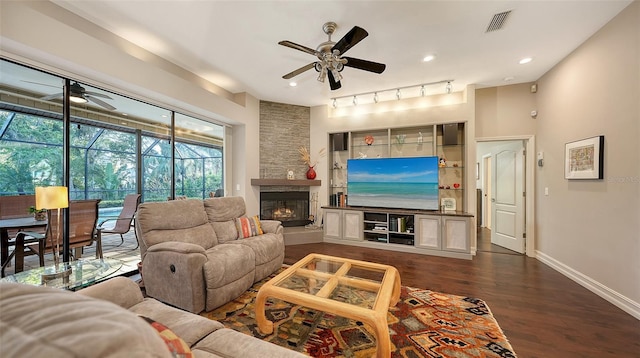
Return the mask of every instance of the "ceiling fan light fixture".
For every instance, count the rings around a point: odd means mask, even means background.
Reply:
[[[331,72],[336,82],[340,82],[341,79],[342,81],[342,76],[338,70],[332,67]]]
[[[425,95],[425,87],[426,86],[422,85],[420,90],[420,94],[423,98]]]
[[[333,98],[332,104],[333,108],[337,108],[337,99],[335,98]]]
[[[352,102],[354,106],[357,106],[358,105],[357,96],[353,96],[353,100]]]
[[[314,49],[286,40],[278,42],[279,45],[291,48],[317,57],[319,61],[304,66],[283,76],[284,79],[289,79],[313,68],[321,74],[317,77],[319,82],[323,82],[326,76],[332,91],[341,88],[340,82],[344,77],[339,73],[346,67],[344,66],[379,74],[385,71],[386,65],[381,63],[348,57],[341,57],[351,48],[368,36],[368,32],[359,26],[355,26],[340,39],[336,42],[331,40],[331,36],[334,32],[337,26],[334,22],[328,22],[323,25],[323,30],[328,36],[328,40],[321,43]]]
[[[451,82],[447,82],[447,84],[445,88],[447,94],[451,94],[452,90],[452,87]]]
[[[379,99],[378,97],[378,93],[376,92],[375,91],[373,98],[374,102],[377,103],[378,103]]]
[[[396,92],[396,96],[397,100],[400,100],[401,98],[401,93],[400,89],[397,89]]]
[[[317,81],[322,82],[324,83],[327,71],[325,66],[320,66],[321,70],[320,68],[319,74],[317,78]]]
[[[88,101],[87,99],[82,96],[71,94],[69,98],[70,101],[72,102],[81,104],[82,103],[87,103]]]

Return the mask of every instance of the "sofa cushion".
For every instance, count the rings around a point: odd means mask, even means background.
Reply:
[[[237,240],[238,236],[238,233],[234,219],[222,222],[211,222],[210,225],[212,227],[216,234],[217,239],[219,244],[226,243],[230,241]]]
[[[250,247],[254,253],[255,257],[255,266],[259,266],[273,260],[284,252],[284,242],[283,237],[275,234],[267,233],[262,235],[248,238],[247,239],[239,240],[228,243],[229,244],[245,246]]]
[[[235,220],[236,226],[238,233],[238,239],[247,238],[263,234],[263,232],[260,221],[258,215],[250,217],[240,217]]]
[[[290,358],[297,358],[306,357],[306,355],[276,345],[244,334],[234,330],[225,328],[217,331],[208,336],[202,341],[192,348],[196,357],[204,356],[239,357],[267,357]]]
[[[249,247],[239,245],[221,244],[207,251],[208,260],[204,265],[204,272],[206,291],[206,305],[205,309],[208,311],[218,307],[236,298],[246,291],[253,283],[255,276],[255,255]]]
[[[170,353],[157,333],[144,321],[135,314],[121,307],[109,302],[92,298],[53,288],[10,283],[0,283],[0,344],[3,356],[12,357],[154,357],[171,357]]]
[[[246,208],[244,200],[242,197],[222,197],[218,198],[212,198],[204,199],[204,206],[210,222],[214,222],[229,221],[242,216],[246,215]]]
[[[202,200],[194,199],[187,200],[179,200],[167,202],[154,202],[144,203],[140,205],[136,215],[136,221],[140,231],[141,237],[144,241],[146,248],[161,242],[176,241],[197,244],[206,249],[210,248],[218,243],[215,232],[209,224],[207,213],[205,212]]]
[[[189,346],[178,336],[172,331],[162,324],[154,320],[144,316],[139,316],[144,320],[155,330],[164,342],[168,349],[174,357],[192,358],[193,355]]]
[[[187,343],[190,347],[212,332],[225,327],[219,322],[202,317],[176,308],[162,303],[152,298],[145,298],[142,302],[130,308],[133,313],[150,318],[165,325]]]
[[[238,250],[238,245],[224,244],[220,244],[211,249],[206,252],[208,260],[204,265],[204,271],[207,288],[216,288],[224,286],[232,282],[237,280],[255,269],[255,254],[249,247],[241,246],[244,249]]]

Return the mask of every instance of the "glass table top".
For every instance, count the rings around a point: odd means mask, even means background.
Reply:
[[[299,266],[295,271],[278,281],[274,283],[275,286],[302,293],[326,298],[335,301],[343,302],[362,307],[372,309],[374,305],[387,270],[385,267],[371,267],[375,265],[362,265],[352,261],[334,260],[322,257],[313,257]]]
[[[114,259],[105,258],[103,259],[82,259],[66,263],[61,263],[56,272],[56,267],[52,265],[21,272],[2,278],[0,282],[15,282],[24,284],[41,285],[71,290],[76,290],[105,279],[117,272],[122,266],[122,262]],[[72,272],[66,277],[60,277],[43,281],[43,275],[51,275],[64,268],[70,268]]]

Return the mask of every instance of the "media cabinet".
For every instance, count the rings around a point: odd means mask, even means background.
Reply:
[[[370,207],[353,207],[323,206],[323,220],[324,242],[383,249],[388,250],[441,256],[466,259],[472,259],[471,242],[472,232],[475,228],[473,215],[461,212],[410,210]]]

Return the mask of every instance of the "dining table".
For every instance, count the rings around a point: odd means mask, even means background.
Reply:
[[[46,228],[47,224],[47,220],[37,220],[32,216],[27,217],[0,219],[0,262],[3,268],[8,264],[7,260],[9,259],[9,230],[18,230]],[[23,271],[24,244],[24,240],[16,240],[15,247],[16,264],[15,273]]]

